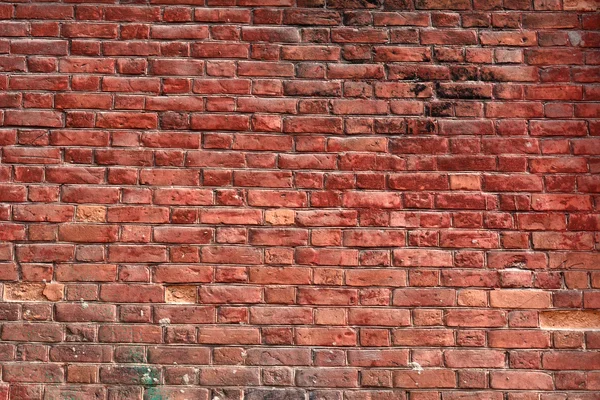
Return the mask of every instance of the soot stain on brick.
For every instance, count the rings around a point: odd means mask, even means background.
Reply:
[[[451,79],[456,81],[476,80],[477,76],[477,71],[474,67],[458,66],[450,68]]]
[[[447,102],[437,102],[435,103],[429,103],[425,109],[426,115],[434,117],[447,116],[452,116],[453,103]]]
[[[438,82],[436,82],[436,92],[440,98],[463,99],[485,99],[491,97],[479,91],[478,88],[465,86],[459,87],[449,87],[443,86]]]
[[[427,85],[421,84],[415,84],[409,91],[415,94],[415,96],[417,96],[428,88]]]

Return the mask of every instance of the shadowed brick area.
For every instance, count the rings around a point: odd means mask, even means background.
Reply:
[[[0,1],[0,400],[599,400],[600,386],[600,4],[599,0],[60,0],[19,2]]]

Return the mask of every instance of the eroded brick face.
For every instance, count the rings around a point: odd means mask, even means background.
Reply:
[[[0,400],[429,400],[596,400],[600,391],[600,41],[599,0],[200,0],[102,1],[66,0],[59,3],[37,1],[0,3],[0,362]]]

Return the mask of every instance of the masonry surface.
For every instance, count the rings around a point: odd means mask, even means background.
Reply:
[[[0,400],[600,400],[600,2],[596,0],[187,0],[118,1],[0,2]]]

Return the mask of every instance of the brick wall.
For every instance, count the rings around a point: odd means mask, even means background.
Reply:
[[[234,400],[597,400],[600,392],[600,56],[599,0],[326,0],[181,0],[116,1],[65,0],[61,3],[38,1],[0,4],[0,353],[1,367],[0,400]]]

